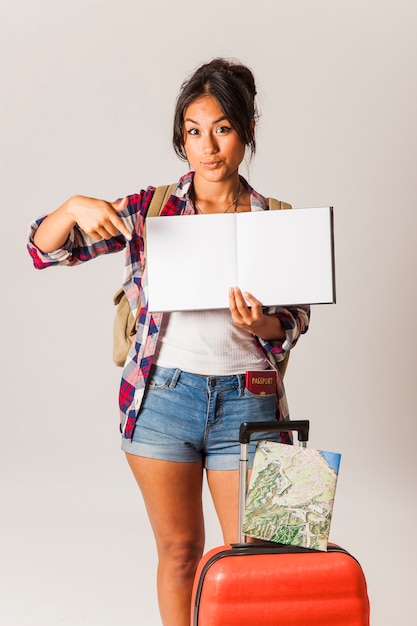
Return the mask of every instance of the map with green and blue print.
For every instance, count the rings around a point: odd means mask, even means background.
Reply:
[[[341,455],[336,453],[299,447],[275,442],[260,441],[257,448],[247,498],[243,529],[245,535],[259,539],[325,551],[328,543],[336,487]]]

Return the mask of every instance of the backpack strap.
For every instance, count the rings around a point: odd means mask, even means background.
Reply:
[[[292,208],[291,204],[269,197],[270,198],[267,198],[270,210],[281,210],[290,209]]]
[[[173,184],[156,187],[150,204],[147,213],[147,217],[154,217],[159,216],[163,208],[177,186],[177,182]]]
[[[113,360],[116,365],[120,366],[124,366],[132,341],[136,333],[137,318],[134,318],[125,294],[123,286],[113,295],[113,303],[117,306],[113,327]],[[178,183],[156,187],[147,211],[147,216],[154,217],[159,216],[168,199],[175,189]],[[139,308],[138,306],[137,316],[139,313]],[[143,233],[145,237],[145,228]]]
[[[177,183],[172,184],[159,186],[155,188],[151,201],[147,210],[146,217],[155,217],[159,216],[163,209],[170,196],[171,196],[177,185]],[[146,234],[145,225],[144,224],[143,233],[144,239]]]

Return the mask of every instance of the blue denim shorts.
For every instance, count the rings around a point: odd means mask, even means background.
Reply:
[[[188,373],[178,369],[153,366],[150,373],[147,387],[134,432],[132,440],[122,439],[122,448],[125,452],[149,458],[178,462],[194,462],[202,460],[207,469],[225,470],[238,469],[240,456],[239,431],[241,423],[245,421],[260,421],[276,419],[276,395],[254,395],[245,388],[245,375],[215,376],[205,376]],[[257,433],[251,437],[249,448],[249,466],[251,467],[256,444],[259,439],[281,440],[279,433]]]

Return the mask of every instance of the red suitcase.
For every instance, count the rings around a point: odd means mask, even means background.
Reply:
[[[273,543],[246,543],[241,531],[247,485],[248,445],[251,433],[275,430],[298,431],[299,444],[305,446],[308,439],[309,424],[308,420],[286,422],[243,423],[240,433],[241,450],[239,508],[239,544],[227,545],[210,550],[201,560],[196,575],[192,597],[191,626],[369,626],[370,609],[365,578],[361,567],[357,560],[341,547],[329,544],[327,553]]]

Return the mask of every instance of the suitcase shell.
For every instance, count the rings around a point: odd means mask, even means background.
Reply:
[[[207,552],[200,561],[196,574],[192,597],[191,626],[369,626],[370,612],[365,576],[358,561],[340,546],[329,544],[327,552],[317,551],[268,542],[246,543],[241,531],[247,482],[247,445],[251,433],[257,431],[284,430],[282,422],[263,423],[257,425],[243,424],[240,435],[242,456],[240,482],[239,530],[241,543],[217,547]],[[308,420],[296,422],[286,422],[285,430],[298,430],[300,444],[304,446],[308,438]]]

